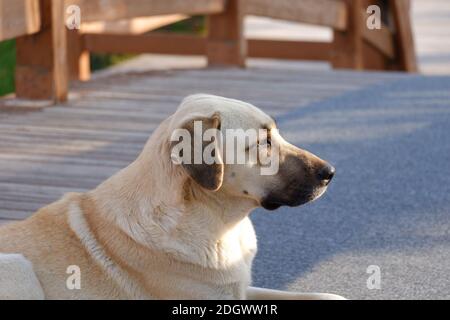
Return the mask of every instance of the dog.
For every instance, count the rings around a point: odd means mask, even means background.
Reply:
[[[91,191],[84,193],[69,193],[59,200],[41,209],[24,221],[8,224],[0,228],[0,279],[18,279],[0,283],[0,298],[37,299],[344,299],[338,295],[322,293],[298,293],[251,287],[252,262],[257,250],[255,233],[249,217],[250,212],[260,206],[272,211],[282,206],[297,206],[316,199],[324,193],[334,174],[334,168],[322,159],[285,141],[278,132],[274,120],[255,106],[241,101],[204,94],[197,94],[185,98],[175,113],[163,122],[154,132],[136,160]],[[264,141],[256,141],[269,152],[274,145],[278,146],[278,169],[275,174],[263,175],[260,170],[262,165],[259,160],[239,164],[225,163],[223,152],[213,152],[216,161],[212,163],[178,163],[172,159],[175,142],[171,137],[176,130],[185,130],[196,138],[195,122],[202,124],[201,133],[211,128],[219,132],[229,129],[263,129],[267,131]],[[220,150],[225,150],[230,141],[216,137],[209,142]]]

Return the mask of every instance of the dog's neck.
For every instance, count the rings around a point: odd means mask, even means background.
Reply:
[[[240,241],[239,237],[243,226],[247,228],[249,224],[248,215],[256,207],[254,202],[225,194],[221,191],[212,192],[203,189],[194,182],[179,168],[175,170],[174,165],[171,161],[161,161],[161,156],[166,153],[165,147],[154,143],[151,138],[144,150],[137,160],[102,184],[91,193],[100,211],[104,217],[115,224],[137,242],[154,249],[170,253],[185,261],[198,263],[200,260],[206,267],[220,267],[225,263],[221,258],[217,248],[219,244],[229,247]]]

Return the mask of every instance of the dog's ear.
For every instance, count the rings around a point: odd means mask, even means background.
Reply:
[[[183,125],[181,129],[185,129],[189,134],[190,138],[190,148],[188,148],[188,154],[182,155],[182,159],[189,159],[189,161],[181,161],[181,164],[189,176],[198,184],[207,190],[216,191],[221,187],[223,181],[224,171],[224,166],[221,155],[221,133],[220,135],[221,122],[220,115],[217,112],[210,117],[199,117],[189,120]],[[211,156],[206,160],[204,155]],[[181,153],[186,151],[182,149]]]

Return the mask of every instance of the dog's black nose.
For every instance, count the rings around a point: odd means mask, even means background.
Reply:
[[[328,164],[321,169],[320,170],[318,174],[319,179],[327,184],[329,184],[335,173],[335,168],[332,166]]]

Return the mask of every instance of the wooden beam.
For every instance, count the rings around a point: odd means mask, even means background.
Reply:
[[[201,55],[206,53],[206,40],[199,36],[167,34],[163,33],[156,34],[140,35],[101,34],[87,34],[83,35],[86,50],[99,53],[156,53],[169,54],[192,55]]]
[[[395,36],[398,56],[401,69],[408,72],[418,72],[414,40],[411,23],[410,12],[410,0],[396,0],[394,1],[390,1],[390,7],[391,7],[396,31]]]
[[[365,21],[361,14],[362,4],[362,0],[343,0],[347,6],[348,13],[347,30],[345,31],[334,30],[333,49],[331,61],[334,68],[347,68],[359,70],[363,70],[363,29],[366,28]]]
[[[83,33],[103,33],[126,34],[140,34],[154,30],[173,23],[187,19],[189,16],[181,14],[171,14],[167,15],[133,18],[114,21],[101,21],[86,23],[82,23],[80,31]]]
[[[364,58],[363,65],[364,70],[374,70],[383,71],[391,69],[391,64],[393,60],[389,59],[384,55],[377,49],[372,45],[367,42],[364,42],[363,47],[363,54]]]
[[[42,22],[41,31],[35,34],[17,38],[16,45],[16,55],[17,55],[15,80],[16,86],[16,96],[20,98],[39,99],[53,100],[56,102],[62,102],[67,99],[68,83],[66,40],[65,13],[63,0],[41,0],[40,3]]]
[[[65,20],[65,8],[63,0],[53,0],[51,3],[51,25],[52,43],[53,87],[54,100],[57,102],[63,102],[67,100],[68,90],[68,79],[67,56],[67,40]]]
[[[325,42],[299,41],[262,40],[256,39],[248,39],[248,57],[263,58],[288,59],[301,60],[308,60],[327,61],[330,59],[330,55],[332,48],[332,44]]]
[[[329,0],[303,0],[299,1],[285,0],[246,0],[246,13],[251,15],[264,16],[280,19],[313,24],[330,27],[337,30],[345,30],[347,27],[347,12],[345,4],[341,1]]]
[[[375,48],[385,55],[387,58],[392,59],[395,57],[395,50],[394,46],[393,35],[389,29],[386,25],[382,23],[381,29],[374,29],[372,30],[368,28],[363,28],[363,36],[366,41]],[[364,11],[363,17],[367,19],[367,15]]]
[[[247,50],[244,35],[244,4],[246,0],[227,0],[224,12],[217,14],[209,15],[207,20],[208,36],[207,50],[208,66],[232,66],[245,67],[246,53]]]
[[[69,76],[71,80],[86,81],[90,79],[90,56],[89,51],[85,49],[84,39],[80,31],[75,29],[71,30],[67,29],[67,41],[68,63]]]
[[[361,13],[363,22],[365,25],[362,30],[364,39],[362,52],[363,58],[363,66],[364,70],[392,70],[394,66],[395,52],[393,37],[389,23],[390,12],[387,5],[388,0],[362,0],[362,6]],[[373,12],[367,13],[367,7],[374,5],[379,6],[381,16],[379,16],[381,29],[369,29],[367,24],[370,14],[374,14]]]
[[[66,5],[74,4],[79,6],[81,10],[82,22],[103,21],[113,21],[121,19],[126,19],[138,17],[151,16],[177,13],[189,15],[218,13],[224,10],[224,0],[197,0],[193,1],[179,0],[90,0],[65,0]]]
[[[85,43],[85,49],[91,52],[102,53],[152,53],[182,55],[205,55],[207,52],[207,39],[199,36],[185,35],[179,35],[160,33],[152,33],[154,34],[142,35],[98,34],[88,34],[82,35]],[[313,60],[328,61],[332,46],[332,43],[320,42],[295,41],[261,40],[257,39],[247,39],[248,54],[250,57],[261,58]]]
[[[83,33],[92,34],[99,34],[104,33],[108,34],[129,35],[135,35],[145,33],[163,26],[186,19],[188,16],[180,14],[145,17],[126,19],[115,21],[103,21],[87,23],[82,24],[80,30],[67,30],[68,40],[68,52],[69,70],[70,78],[74,80],[85,81],[90,80],[90,57],[89,52],[86,48],[85,43],[85,39],[82,35]],[[114,47],[110,50],[117,50]],[[123,41],[122,39],[118,41]]]
[[[39,0],[0,0],[0,41],[15,38],[20,36],[32,34],[38,32],[41,26],[41,18],[40,13]]]

